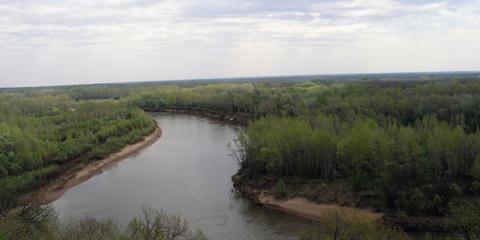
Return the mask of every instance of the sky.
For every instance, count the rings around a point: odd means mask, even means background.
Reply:
[[[0,0],[0,87],[78,84],[231,77],[352,73],[480,70],[480,0],[339,0],[103,0]]]

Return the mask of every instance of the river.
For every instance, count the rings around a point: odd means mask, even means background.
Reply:
[[[233,190],[230,178],[238,169],[237,163],[229,155],[227,144],[234,140],[241,129],[240,127],[192,115],[159,113],[152,115],[163,131],[162,137],[155,143],[143,151],[120,162],[111,168],[70,189],[60,198],[52,203],[61,221],[71,221],[86,216],[101,218],[114,218],[123,226],[131,218],[140,214],[142,205],[178,214],[187,219],[193,230],[200,228],[210,240],[268,239],[296,239],[301,232],[315,225],[313,222],[258,206],[249,200],[237,196]]]

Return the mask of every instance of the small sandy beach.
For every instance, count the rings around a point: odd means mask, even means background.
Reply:
[[[301,217],[317,221],[321,221],[325,219],[326,214],[327,214],[332,210],[336,208],[341,210],[353,216],[360,216],[370,218],[373,220],[377,220],[383,217],[383,213],[374,212],[373,210],[339,206],[330,204],[321,204],[312,202],[304,198],[297,197],[285,200],[276,199],[271,195],[265,192],[261,192],[261,193],[257,195],[256,200],[258,203],[265,207],[278,210],[287,213]]]

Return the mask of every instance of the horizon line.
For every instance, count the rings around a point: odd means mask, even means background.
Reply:
[[[480,75],[480,70],[461,70],[445,71],[416,71],[394,72],[362,72],[340,73],[307,74],[278,75],[267,75],[245,76],[222,77],[200,78],[182,78],[174,79],[152,80],[148,80],[117,82],[105,82],[89,83],[49,85],[16,86],[8,87],[0,87],[0,90],[17,89],[42,88],[52,88],[71,87],[84,86],[107,85],[121,85],[149,83],[170,82],[205,81],[219,81],[226,80],[224,81],[239,80],[259,80],[271,78],[282,78],[282,80],[289,80],[284,78],[295,77],[306,77],[304,78],[313,77],[321,77],[344,76],[369,75],[373,76],[387,74],[387,75],[402,74],[474,74],[479,73]]]

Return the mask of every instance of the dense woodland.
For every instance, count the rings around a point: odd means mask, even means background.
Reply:
[[[480,116],[480,83],[475,80],[454,80],[393,82],[377,81],[361,81],[343,84],[337,82],[265,83],[253,84],[249,83],[198,85],[186,87],[170,86],[142,91],[133,94],[125,100],[130,104],[149,110],[202,108],[223,112],[248,114],[254,119],[240,139],[242,172],[246,178],[255,178],[261,175],[271,175],[281,178],[319,179],[329,181],[348,179],[354,191],[369,189],[378,192],[384,199],[389,209],[396,209],[419,215],[427,214],[442,215],[446,213],[450,199],[465,196],[475,196],[479,194],[480,138],[478,131]]]
[[[192,83],[180,85],[138,86],[126,89],[68,89],[67,93],[77,99],[79,91],[83,93],[82,99],[116,98],[119,92],[125,93],[120,101],[131,107],[139,107],[148,111],[160,111],[168,109],[203,109],[223,113],[250,115],[252,122],[240,138],[242,172],[246,178],[254,178],[260,175],[271,175],[281,178],[296,178],[332,181],[340,179],[349,180],[354,191],[369,189],[377,192],[382,196],[388,209],[405,211],[410,214],[446,215],[449,201],[454,198],[476,196],[480,193],[480,94],[480,82],[473,78],[457,78],[405,81],[382,81],[365,79],[345,82],[321,80],[293,82],[284,81],[278,82]]]
[[[101,158],[129,143],[136,142],[155,128],[145,111],[183,110],[201,110],[225,114],[248,116],[251,122],[239,138],[233,154],[239,162],[241,169],[234,179],[237,184],[248,183],[266,177],[280,183],[294,181],[331,183],[341,181],[347,183],[353,192],[368,191],[382,199],[374,207],[385,212],[414,216],[432,216],[449,217],[460,211],[476,213],[465,221],[469,228],[457,226],[458,232],[475,237],[480,233],[479,210],[475,201],[480,195],[480,81],[472,76],[454,78],[403,80],[382,80],[330,81],[326,80],[296,81],[225,82],[221,83],[190,82],[182,84],[88,86],[11,90],[0,93],[0,179],[3,192],[26,192],[37,188],[73,161],[89,161]],[[457,206],[473,206],[464,211]]]
[[[234,153],[241,167],[238,175],[233,178],[237,185],[250,184],[261,179],[276,179],[277,183],[321,182],[323,187],[339,181],[347,183],[352,192],[367,192],[378,200],[370,203],[370,207],[399,216],[430,216],[450,218],[459,206],[471,206],[463,212],[473,212],[460,229],[476,237],[480,232],[480,224],[476,200],[480,195],[480,84],[477,79],[454,78],[450,79],[403,81],[386,81],[362,80],[344,83],[336,81],[285,82],[202,84],[187,86],[166,86],[135,91],[126,98],[127,104],[140,107],[149,111],[157,111],[167,109],[200,109],[213,110],[221,113],[246,114],[253,119],[239,139]]]
[[[72,166],[91,161],[101,159],[118,150],[127,144],[139,141],[146,135],[154,130],[155,124],[142,110],[128,107],[121,103],[112,100],[90,101],[75,101],[64,95],[34,94],[7,94],[0,96],[0,190],[2,197],[19,195],[36,189],[52,179],[58,174]]]

